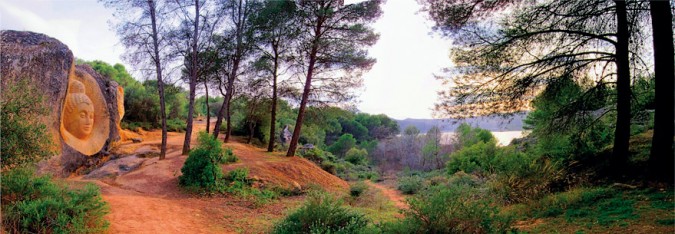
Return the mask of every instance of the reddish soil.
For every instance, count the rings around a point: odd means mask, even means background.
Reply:
[[[407,203],[405,202],[405,198],[401,192],[399,191],[378,183],[373,183],[368,180],[366,180],[366,182],[369,186],[374,187],[380,190],[383,194],[385,196],[394,203],[395,207],[399,208],[400,209],[408,209],[409,207]]]
[[[178,178],[181,174],[180,170],[187,156],[180,155],[185,134],[169,133],[167,152],[166,160],[159,160],[155,157],[147,160],[136,170],[117,177],[99,180],[85,180],[81,177],[71,178],[73,182],[84,181],[93,182],[99,186],[104,200],[109,203],[110,211],[106,218],[110,221],[109,233],[260,233],[268,231],[275,221],[285,216],[287,211],[301,205],[303,196],[285,197],[257,208],[251,201],[231,196],[203,196],[183,191],[178,185]],[[233,142],[224,145],[233,149],[240,161],[234,164],[222,166],[226,170],[242,167],[249,167],[249,176],[270,187],[305,188],[314,184],[335,192],[345,192],[348,187],[347,183],[321,169],[307,160],[297,157],[286,157],[238,142]],[[159,131],[151,131],[133,135],[145,139],[140,143],[122,142],[113,151],[118,154],[131,154],[140,147],[149,146],[159,149],[160,139]],[[195,146],[197,132],[205,128],[205,122],[196,122],[191,145]]]

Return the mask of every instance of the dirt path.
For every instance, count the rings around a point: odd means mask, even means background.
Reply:
[[[258,206],[247,199],[223,195],[209,197],[182,191],[178,184],[178,178],[181,174],[180,170],[187,156],[181,155],[184,133],[169,133],[166,159],[161,161],[156,157],[145,160],[137,169],[125,174],[111,178],[85,180],[82,176],[68,179],[74,182],[93,182],[101,188],[102,198],[109,204],[110,212],[105,218],[110,222],[109,233],[261,233],[268,232],[275,221],[284,217],[287,211],[299,206],[304,198],[303,196],[283,197],[269,204]],[[251,175],[261,181],[296,187],[303,187],[309,184],[320,184],[330,190],[345,190],[349,187],[345,182],[325,172],[309,161],[296,157],[287,157],[268,153],[261,149],[238,142],[225,144],[241,159],[238,163],[222,166],[225,171],[240,167],[248,167]],[[157,130],[134,135],[143,138],[143,142],[139,143],[124,142],[117,146],[117,154],[130,155],[140,149],[149,149],[158,151],[161,134]],[[192,145],[196,144],[197,133],[205,128],[205,122],[195,122],[192,140]]]
[[[366,182],[369,186],[374,187],[378,189],[388,198],[392,201],[397,208],[402,209],[408,209],[409,207],[407,203],[405,202],[405,198],[399,191],[377,183],[372,183],[371,181],[367,180],[366,181]]]

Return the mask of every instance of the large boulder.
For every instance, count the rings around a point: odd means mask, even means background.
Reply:
[[[57,154],[51,161],[50,165],[58,164],[56,168],[50,171],[56,174],[68,175],[79,168],[96,166],[105,161],[110,143],[119,139],[119,132],[117,128],[121,119],[120,112],[120,101],[118,84],[102,76],[86,65],[75,65],[73,55],[66,45],[55,39],[38,33],[7,30],[0,32],[0,74],[2,78],[0,83],[3,89],[9,85],[17,84],[19,80],[28,80],[28,85],[34,85],[44,96],[45,105],[49,107],[49,114],[40,119],[48,128]]]

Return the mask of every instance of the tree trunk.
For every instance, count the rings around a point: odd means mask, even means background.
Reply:
[[[208,86],[206,81],[204,82],[206,101],[205,100],[206,106],[206,132],[209,133],[210,129],[210,112],[209,103]]]
[[[220,126],[222,125],[222,121],[225,109],[228,104],[227,98],[224,98],[223,102],[220,108],[216,117],[216,122],[214,126],[213,135],[216,140],[219,134]],[[226,93],[223,92],[222,87],[222,82],[219,86],[220,93],[225,97],[227,97]]]
[[[195,0],[195,10],[194,29],[192,49],[192,64],[190,74],[190,82],[189,86],[190,91],[189,98],[188,114],[187,118],[185,138],[183,147],[182,152],[183,155],[187,155],[190,150],[190,144],[192,132],[193,122],[194,107],[195,93],[197,77],[197,46],[198,37],[199,11],[199,0]]]
[[[652,24],[654,51],[655,73],[655,104],[654,130],[650,155],[649,162],[650,171],[653,179],[666,182],[673,184],[675,172],[674,173],[675,161],[673,147],[673,138],[675,134],[675,128],[674,123],[675,115],[674,111],[675,101],[675,61],[674,57],[675,51],[673,44],[672,15],[669,1],[650,1],[650,8]]]
[[[629,152],[630,124],[631,115],[630,106],[631,91],[630,86],[629,53],[629,37],[626,5],[626,1],[615,1],[617,10],[617,33],[616,54],[617,76],[617,116],[615,130],[615,134],[612,158],[612,171],[619,173],[624,172],[628,157]]]
[[[226,98],[225,96],[226,101],[224,102],[225,106],[226,122],[226,130],[225,134],[224,141],[226,144],[228,142],[231,134],[231,100],[233,96],[234,88],[234,82],[235,78],[238,68],[239,61],[235,59],[233,70],[228,80],[228,84]]]
[[[272,97],[271,110],[270,131],[268,147],[267,152],[273,152],[275,143],[275,130],[276,126],[277,92],[277,79],[278,73],[277,75],[278,65],[278,56],[277,49],[278,48],[274,47],[274,51],[275,55],[274,59],[273,76],[273,83],[272,90],[273,92]]]
[[[318,43],[316,39],[312,46],[307,74],[304,88],[300,105],[298,112],[298,116],[296,120],[295,126],[286,156],[294,156],[295,154],[304,117],[304,112],[308,101],[309,95],[311,88],[311,82],[313,74],[315,64],[316,60],[316,56],[318,49]]]
[[[248,124],[249,131],[249,135],[247,140],[247,144],[250,144],[252,140],[254,134],[255,124],[250,122]]]
[[[148,0],[148,4],[149,8],[152,25],[153,34],[152,35],[153,40],[154,60],[156,72],[158,89],[160,101],[160,106],[162,131],[160,151],[159,160],[163,160],[166,156],[167,146],[167,131],[165,99],[164,91],[164,87],[161,69],[161,64],[159,59],[159,55],[158,34],[156,24],[156,6],[154,0]]]

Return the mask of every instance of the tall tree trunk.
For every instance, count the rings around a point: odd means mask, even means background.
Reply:
[[[242,42],[244,22],[246,20],[243,12],[242,14],[243,6],[243,0],[239,0],[238,4],[238,8],[237,15],[238,20],[236,24],[236,50],[235,57],[233,63],[233,68],[229,80],[226,100],[228,98],[225,113],[226,111],[226,131],[224,141],[226,144],[229,140],[231,135],[231,100],[233,96],[234,88],[234,82],[236,79],[237,74],[239,65],[242,58]]]
[[[612,171],[619,173],[624,171],[628,158],[629,151],[630,125],[631,114],[630,105],[631,92],[630,85],[629,54],[629,38],[626,3],[625,1],[615,1],[617,10],[617,33],[616,54],[617,76],[617,116],[615,130],[615,135],[612,158]]]
[[[675,174],[674,170],[675,164],[675,158],[673,148],[673,138],[675,134],[675,128],[674,123],[675,115],[674,111],[675,101],[675,58],[674,60],[675,50],[673,44],[672,14],[670,10],[671,8],[669,1],[650,1],[650,8],[652,24],[654,51],[655,73],[655,104],[654,130],[650,155],[649,162],[650,171],[654,179],[670,183],[672,185]]]
[[[194,30],[192,48],[192,64],[190,74],[190,82],[189,86],[190,91],[189,98],[188,114],[187,118],[185,138],[183,147],[182,152],[183,155],[187,155],[190,150],[190,144],[192,132],[193,124],[194,105],[196,84],[197,78],[197,56],[198,52],[197,43],[198,39],[199,9],[199,0],[195,0],[195,9]]]
[[[225,104],[226,130],[225,134],[224,141],[226,144],[228,142],[231,134],[231,108],[230,108],[233,95],[234,91],[234,83],[236,76],[239,64],[239,60],[237,59],[236,59],[233,64],[233,70],[228,80],[228,84]]]
[[[249,133],[248,139],[247,140],[247,144],[249,144],[253,141],[252,140],[254,133],[255,126],[254,123],[248,123]]]
[[[205,102],[206,104],[206,132],[209,133],[210,129],[210,114],[209,101],[208,88],[207,81],[205,81],[204,84],[206,100]]]
[[[224,115],[224,111],[227,105],[228,105],[227,101],[228,102],[227,98],[224,98],[223,102],[217,114],[216,118],[216,122],[214,126],[213,135],[216,140],[218,136],[220,131],[220,127],[222,123],[222,120]],[[226,93],[222,91],[222,84],[223,83],[219,84],[219,88],[220,92],[223,97],[227,97]]]
[[[156,6],[154,0],[149,0],[147,1],[149,8],[153,32],[152,36],[153,40],[154,60],[156,72],[157,80],[158,91],[160,100],[160,106],[162,131],[160,151],[159,160],[163,160],[166,156],[167,146],[167,132],[166,113],[164,89],[164,84],[163,82],[161,64],[159,54],[158,35],[156,23]]]
[[[300,105],[294,129],[292,136],[286,156],[294,156],[296,150],[303,121],[306,107],[308,101],[309,95],[311,88],[311,83],[316,60],[316,57],[318,49],[318,40],[315,40],[313,44],[311,49],[308,69],[304,88]]]
[[[271,110],[270,131],[269,140],[267,152],[273,152],[275,143],[275,130],[276,126],[277,92],[277,86],[278,56],[277,47],[274,47],[274,51],[275,55],[274,57],[273,78],[273,83],[272,90],[273,92],[272,97]]]

